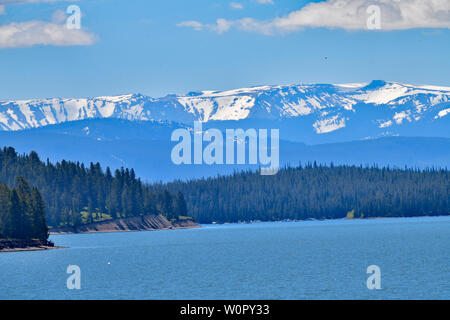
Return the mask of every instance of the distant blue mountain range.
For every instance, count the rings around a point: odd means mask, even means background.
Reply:
[[[59,161],[63,159],[84,162],[100,162],[103,167],[108,166],[113,168],[132,167],[140,177],[147,181],[165,181],[213,176],[219,174],[226,174],[243,169],[258,169],[257,165],[175,165],[170,161],[171,149],[177,143],[169,141],[172,131],[186,125],[143,121],[133,121],[117,119],[95,119],[71,122],[35,129],[10,132],[0,132],[0,145],[15,147],[21,154],[35,149],[43,159],[48,158],[52,161]],[[450,167],[450,138],[432,137],[387,137],[375,139],[308,145],[300,142],[280,140],[280,165],[291,165],[316,161],[320,163],[367,165],[413,166],[422,168],[434,166],[441,167]]]

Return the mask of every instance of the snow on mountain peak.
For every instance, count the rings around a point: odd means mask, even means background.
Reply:
[[[369,83],[329,84],[304,84],[277,86],[260,86],[222,91],[210,91],[192,92],[182,96],[170,95],[163,98],[156,99],[140,94],[130,94],[115,96],[104,96],[93,98],[69,99],[52,98],[52,99],[13,100],[0,101],[0,130],[9,131],[40,127],[70,121],[97,118],[116,118],[134,120],[174,121],[184,123],[190,123],[196,119],[205,122],[216,120],[266,119],[273,120],[311,117],[311,129],[320,134],[328,133],[344,128],[362,112],[372,112],[365,117],[370,117],[377,128],[382,129],[406,123],[411,123],[425,119],[437,121],[448,116],[450,103],[450,87],[419,85],[420,86],[376,80]]]

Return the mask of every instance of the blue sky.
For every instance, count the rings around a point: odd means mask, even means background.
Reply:
[[[50,97],[85,97],[139,92],[157,97],[173,93],[182,94],[190,91],[214,89],[218,90],[269,84],[366,82],[377,79],[419,84],[450,85],[450,8],[447,0],[421,0],[433,2],[433,9],[418,10],[418,16],[399,17],[398,13],[407,8],[401,6],[418,0],[343,0],[310,1],[290,0],[238,0],[230,1],[208,0],[171,0],[159,1],[137,0],[92,0],[70,1],[44,0],[0,0],[0,99],[20,99]],[[73,4],[79,6],[82,14],[80,30],[64,31],[67,7]],[[367,30],[366,20],[371,15],[365,10],[367,6],[378,1],[381,8],[381,29]],[[360,8],[357,14],[347,19],[355,6]]]

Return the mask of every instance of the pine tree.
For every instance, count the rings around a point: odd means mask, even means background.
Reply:
[[[6,184],[0,183],[0,239],[4,238],[8,238],[11,233],[11,224],[12,222],[10,214],[10,191]]]
[[[174,208],[175,218],[179,218],[181,216],[187,216],[187,205],[185,200],[183,194],[179,191],[175,199]]]
[[[31,200],[31,204],[33,228],[33,232],[32,234],[34,238],[44,241],[48,239],[49,234],[48,233],[48,229],[46,221],[45,212],[45,206],[44,201],[38,189],[35,186],[32,190]]]
[[[25,224],[26,222],[24,213],[22,210],[21,202],[18,195],[17,190],[13,189],[10,196],[9,206],[8,211],[9,219],[6,220],[8,230],[6,234],[7,238],[18,239],[22,239],[26,238],[25,231]]]
[[[159,208],[160,214],[164,215],[165,216],[170,219],[171,219],[175,218],[173,204],[173,200],[171,194],[166,190],[160,195]]]
[[[18,229],[19,227],[18,234],[20,239],[27,237],[32,238],[33,234],[33,220],[31,214],[32,210],[31,195],[31,189],[27,181],[21,176],[16,178],[14,191],[16,192],[19,200],[19,207],[18,211],[20,214],[17,218],[19,222]]]

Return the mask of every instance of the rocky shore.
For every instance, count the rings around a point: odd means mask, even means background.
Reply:
[[[25,251],[44,250],[57,248],[51,241],[33,240],[26,240],[6,239],[0,239],[0,252],[8,252],[21,251]]]
[[[149,215],[145,216],[124,218],[88,224],[76,227],[69,227],[55,228],[50,230],[51,234],[83,233],[112,232],[143,231],[154,230],[180,229],[189,228],[195,228],[199,226],[192,220],[188,219],[175,221],[171,222],[165,217],[161,215]]]

